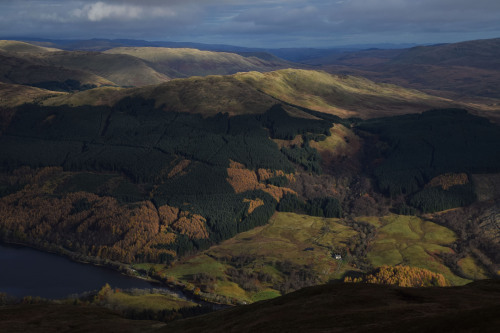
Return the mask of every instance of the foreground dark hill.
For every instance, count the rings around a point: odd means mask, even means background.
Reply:
[[[239,306],[200,316],[172,322],[166,325],[160,322],[125,319],[108,310],[94,306],[44,304],[46,305],[24,305],[0,306],[0,322],[3,332],[39,332],[50,333],[71,331],[75,332],[186,332],[387,332],[497,332],[500,322],[500,284],[498,280],[486,280],[459,287],[407,288],[366,284],[331,284],[307,288],[275,299],[244,306]]]
[[[399,288],[390,286],[349,284],[332,284],[307,288],[275,299],[229,309],[194,318],[174,322],[161,329],[161,332],[326,332],[438,332],[446,331],[461,332],[496,332],[500,324],[500,285],[498,281],[486,280],[461,287],[449,288]]]

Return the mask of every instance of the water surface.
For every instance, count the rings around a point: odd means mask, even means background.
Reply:
[[[45,298],[62,298],[72,294],[76,294],[99,289],[108,282],[114,288],[151,288],[159,286],[143,280],[123,275],[109,268],[74,262],[62,256],[43,252],[25,247],[0,244],[0,292],[4,292],[10,295],[19,297],[30,296],[39,296]]]

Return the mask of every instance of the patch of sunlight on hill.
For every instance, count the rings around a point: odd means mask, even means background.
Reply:
[[[176,79],[157,85],[153,85],[121,91],[124,96],[139,97],[156,100],[155,105],[169,111],[195,113],[212,116],[220,112],[235,115],[263,113],[275,104],[283,103],[287,112],[296,117],[311,118],[312,116],[294,107],[294,105],[346,117],[354,116],[371,117],[423,111],[435,107],[449,105],[445,100],[395,86],[375,83],[365,79],[353,77],[334,76],[323,72],[289,69],[265,73],[256,72],[240,73],[228,76],[214,75],[203,77],[196,76],[185,79]],[[73,105],[80,105],[82,100],[97,105],[90,97],[96,92],[83,92],[68,97],[66,101]],[[117,102],[117,94],[107,98],[103,96],[104,90],[99,90],[100,100]],[[51,105],[58,102],[55,99]]]
[[[131,89],[115,87],[101,87],[70,94],[66,94],[49,98],[42,102],[42,105],[47,106],[69,105],[75,107],[85,105],[94,105],[92,106],[103,105],[112,106],[121,99],[124,98]]]
[[[327,281],[333,278],[340,278],[345,271],[353,269],[347,261],[334,259],[334,254],[346,252],[347,242],[358,234],[355,230],[341,223],[339,219],[315,217],[292,213],[276,212],[267,225],[242,233],[191,258],[187,258],[171,267],[159,272],[165,277],[174,278],[185,283],[196,283],[194,276],[201,273],[207,281],[214,281],[207,287],[212,293],[250,302],[278,296],[280,292],[274,288],[288,278],[283,271],[285,265],[299,269],[305,267],[318,277],[318,283]],[[235,270],[248,273],[253,272],[263,279],[250,287],[245,283],[235,277]]]
[[[453,231],[429,221],[424,220],[414,216],[392,215],[376,219],[379,221],[367,221],[374,225],[379,225],[375,239],[374,239],[367,255],[368,259],[375,268],[384,265],[390,265],[392,266],[402,264],[417,267],[424,268],[434,272],[443,274],[448,281],[453,285],[462,285],[471,281],[457,276],[445,265],[440,257],[440,253],[452,253],[453,251],[449,246],[456,240],[456,236]],[[359,221],[366,221],[362,217]]]
[[[0,40],[0,49],[1,51],[17,53],[29,53],[33,54],[51,52],[61,51],[60,49],[44,47],[35,45],[29,43],[17,41],[9,40]]]
[[[68,94],[61,92],[56,92],[38,88],[34,87],[27,86],[14,84],[8,84],[0,82],[0,106],[5,107],[11,107],[18,106],[25,103],[30,103],[38,101],[42,99],[47,98],[53,96],[65,96]]]
[[[441,98],[432,96],[416,90],[407,89],[394,85],[378,83],[359,77],[340,75],[332,75],[325,72],[293,69],[286,69],[265,73],[254,72],[246,73],[239,73],[234,77],[277,99],[285,102],[323,112],[337,115],[343,117],[361,117],[366,118],[407,113],[418,112],[431,108],[450,105],[451,101]]]

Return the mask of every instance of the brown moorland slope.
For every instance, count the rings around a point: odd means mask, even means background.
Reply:
[[[278,298],[249,305],[236,307],[197,317],[170,323],[159,331],[164,332],[343,332],[440,332],[444,331],[465,332],[496,332],[500,324],[500,285],[498,281],[486,280],[459,287],[407,288],[366,284],[331,284],[306,288]]]
[[[405,87],[418,89],[436,95],[452,99],[466,104],[471,108],[476,108],[479,104],[484,110],[495,111],[500,110],[500,62],[498,55],[500,48],[500,39],[477,40],[457,43],[415,47],[410,49],[390,50],[373,49],[349,53],[337,54],[330,57],[313,59],[306,63],[318,66],[331,73],[339,73],[362,76],[375,81],[395,84]]]

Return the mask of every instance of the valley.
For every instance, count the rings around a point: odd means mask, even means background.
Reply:
[[[108,45],[102,49],[70,50],[15,41],[0,41],[0,242],[17,243],[151,279],[176,288],[204,304],[239,305],[229,310],[166,325],[175,331],[221,319],[229,312],[237,318],[242,305],[261,302],[263,311],[283,301],[295,306],[295,297],[316,297],[322,293],[350,293],[361,300],[370,291],[388,298],[387,308],[397,307],[399,296],[427,301],[443,295],[445,303],[456,297],[473,297],[488,288],[497,292],[495,282],[484,282],[500,277],[499,198],[500,148],[498,64],[491,54],[497,52],[498,39],[397,50],[370,50],[345,53],[294,63],[263,52],[239,53],[167,47]],[[109,284],[91,298],[67,300],[78,305],[108,307],[129,318],[169,321],[211,311],[195,304],[153,293],[124,292]],[[380,329],[396,328],[418,319],[411,317],[407,323],[381,324]],[[166,324],[151,322],[144,331],[160,329]],[[470,319],[481,307],[475,303],[466,312]],[[19,311],[43,311],[15,303]],[[50,309],[61,304],[38,299]],[[89,315],[110,317],[94,308]],[[397,287],[430,287],[406,291]],[[366,282],[395,285],[377,287]]]

